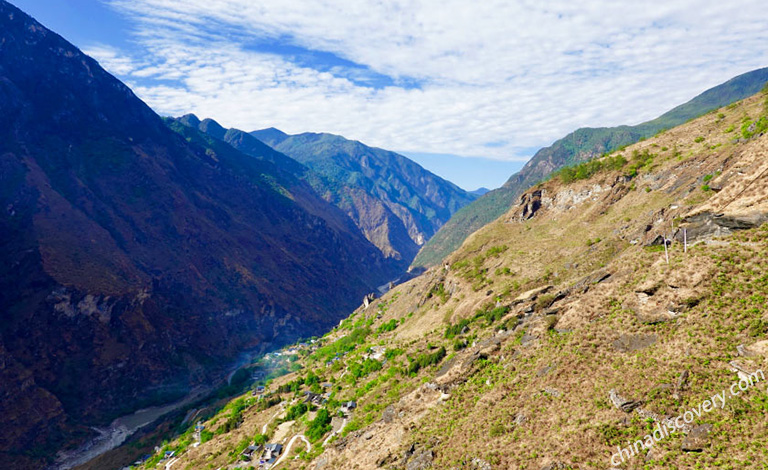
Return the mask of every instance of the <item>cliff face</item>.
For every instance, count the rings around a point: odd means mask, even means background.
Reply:
[[[0,460],[14,468],[35,468],[61,444],[86,433],[84,425],[102,424],[129,410],[176,396],[220,372],[243,349],[264,347],[275,340],[307,335],[333,324],[369,291],[390,278],[379,251],[365,239],[342,211],[318,197],[310,186],[272,162],[257,160],[197,133],[175,132],[123,84],[103,70],[96,62],[10,4],[0,0],[0,286],[0,429]]]
[[[409,159],[397,153],[374,147],[336,135],[324,133],[308,133],[289,135],[272,128],[250,133],[272,147],[305,165],[332,184],[326,188],[319,188],[328,199],[352,217],[370,240],[389,256],[398,258],[410,263],[421,246],[428,240],[460,209],[475,200],[476,196],[435,175]]]
[[[277,151],[252,135],[237,129],[225,129],[210,118],[200,121],[195,115],[187,115],[175,120],[180,124],[199,130],[212,137],[227,143],[245,154],[261,160],[273,162],[282,170],[307,183],[321,197],[344,212],[354,223],[357,230],[377,248],[385,259],[387,268],[395,275],[405,271],[418,250],[418,245],[410,236],[405,224],[391,209],[388,202],[370,193],[363,189],[320,173]],[[263,132],[265,137],[285,135],[276,130]]]

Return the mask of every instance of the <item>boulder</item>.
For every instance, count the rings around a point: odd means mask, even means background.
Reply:
[[[627,413],[629,413],[643,404],[643,402],[639,400],[634,400],[628,399],[622,396],[614,389],[609,391],[609,400],[613,403],[615,407]]]
[[[430,450],[423,450],[419,451],[415,451],[411,457],[408,461],[406,465],[406,470],[424,470],[432,467],[432,462],[434,458],[434,453]]]
[[[682,442],[682,450],[688,452],[701,452],[709,443],[709,435],[712,429],[712,424],[703,424],[705,425],[694,426]]]

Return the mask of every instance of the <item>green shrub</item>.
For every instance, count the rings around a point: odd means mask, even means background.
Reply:
[[[452,339],[463,331],[466,326],[467,328],[470,322],[468,319],[462,319],[460,322],[454,325],[449,325],[446,329],[444,336],[447,339]]]
[[[309,409],[308,405],[304,403],[300,403],[289,407],[285,417],[280,421],[286,422],[295,420],[304,415]]]
[[[388,320],[390,321],[384,323],[377,328],[377,333],[381,334],[386,332],[390,332],[396,329],[398,325],[398,321],[395,319]]]
[[[553,174],[553,177],[558,177],[563,183],[567,184],[577,180],[582,180],[587,179],[602,171],[607,171],[618,170],[622,168],[627,164],[627,160],[621,155],[616,155],[618,156],[595,159],[573,166],[564,167]]]
[[[305,433],[310,442],[315,442],[321,439],[325,434],[331,430],[331,417],[327,409],[324,408],[319,410],[315,418],[309,424],[306,433]]]
[[[446,355],[446,349],[441,346],[436,352],[429,354],[421,354],[414,359],[412,359],[410,364],[408,368],[408,373],[413,374],[417,373],[421,369],[433,365],[438,364]]]

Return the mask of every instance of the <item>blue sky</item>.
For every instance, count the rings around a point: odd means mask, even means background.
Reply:
[[[467,189],[499,186],[541,147],[579,127],[638,123],[651,118],[736,75],[768,65],[768,15],[754,14],[764,9],[761,1],[679,0],[628,2],[609,0],[487,1],[447,0],[258,0],[18,0],[14,3],[100,61],[105,68],[129,84],[156,111],[165,115],[195,114],[215,119],[226,126],[250,130],[274,126],[290,133],[329,132],[402,153]]]

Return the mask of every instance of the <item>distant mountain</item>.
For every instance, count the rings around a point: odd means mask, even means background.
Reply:
[[[504,214],[523,191],[546,178],[550,173],[563,167],[587,160],[601,154],[652,136],[664,130],[677,126],[711,111],[748,97],[760,91],[768,80],[768,68],[762,68],[738,76],[706,91],[686,103],[676,107],[656,119],[638,125],[603,128],[581,128],[537,152],[527,164],[500,188],[489,192],[455,214],[420,251],[412,265],[417,267],[430,266],[438,263],[460,246],[470,234]]]
[[[413,242],[402,222],[383,201],[372,196],[362,189],[327,178],[295,160],[275,150],[250,134],[236,129],[225,129],[211,119],[199,120],[195,115],[187,115],[175,120],[180,124],[200,130],[217,139],[252,157],[273,162],[296,177],[307,182],[319,196],[343,210],[355,223],[363,235],[381,251],[392,273],[400,273],[406,270],[418,250],[418,246]],[[281,135],[288,136],[273,128],[275,139]]]
[[[346,214],[320,197],[311,186],[289,169],[299,164],[244,134],[229,136],[260,148],[266,157],[258,160],[190,127],[161,119],[126,87],[85,54],[4,0],[0,0],[0,291],[0,459],[3,468],[38,469],[58,448],[93,433],[89,426],[103,426],[122,413],[182,395],[192,387],[220,376],[238,354],[327,329],[371,291],[394,275],[385,260]],[[203,127],[211,136],[222,133],[211,121]]]
[[[483,187],[481,187],[475,190],[471,191],[470,192],[470,193],[478,196],[481,196],[491,191],[490,189]]]
[[[324,197],[348,213],[364,231],[370,240],[384,251],[410,262],[418,250],[454,213],[474,200],[475,196],[426,170],[411,160],[397,153],[364,145],[337,135],[309,133],[288,135],[274,128],[251,132],[255,137],[279,151],[298,161],[323,177],[327,184],[337,185],[336,188],[317,188],[324,192]],[[403,238],[402,234],[407,234],[407,239]]]

